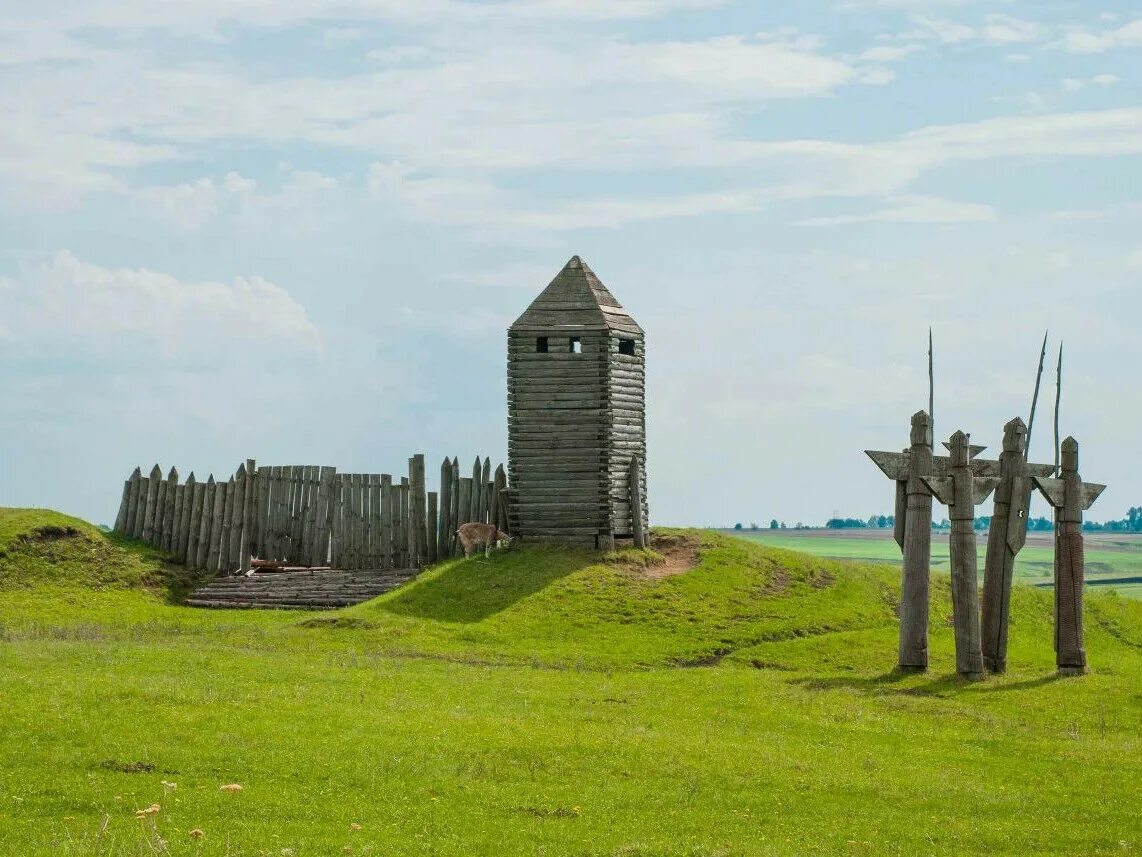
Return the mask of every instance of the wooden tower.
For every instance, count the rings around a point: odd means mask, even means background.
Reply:
[[[644,332],[579,256],[574,256],[508,331],[509,479],[514,491],[510,525],[513,535],[524,540],[550,540],[611,548],[616,537],[632,537],[637,522],[644,532],[647,519],[645,475],[645,365]],[[637,475],[638,521],[632,520],[630,494],[632,457],[639,459]]]

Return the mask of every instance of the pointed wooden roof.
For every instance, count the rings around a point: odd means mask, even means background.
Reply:
[[[642,334],[642,330],[590,268],[577,254],[571,258],[559,273],[512,326],[511,330],[610,330],[623,333]]]

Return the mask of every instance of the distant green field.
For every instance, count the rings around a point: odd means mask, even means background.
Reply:
[[[833,559],[901,564],[901,553],[890,530],[860,531],[858,536],[848,531],[772,531],[768,530],[748,531],[725,530],[724,532],[774,547],[802,552]],[[1102,589],[1111,587],[1121,595],[1142,599],[1142,537],[1133,535],[1112,535],[1097,534],[1087,537],[1086,566],[1088,587]],[[1053,567],[1053,548],[1034,542],[1046,540],[1037,536],[1022,550],[1017,559],[1015,572],[1017,581],[1034,584],[1050,583]],[[949,571],[949,551],[946,537],[934,536],[932,548],[932,566],[934,570]],[[978,535],[980,571],[982,575],[987,535],[982,533]]]
[[[176,603],[185,581],[153,551],[56,514],[0,510],[0,856],[327,857],[331,855],[571,855],[575,857],[773,857],[777,855],[1121,855],[1142,853],[1142,776],[1142,602],[1093,593],[1087,605],[1088,676],[1059,680],[1054,671],[1050,593],[1019,586],[1013,596],[1009,674],[968,683],[955,676],[948,576],[933,575],[930,673],[896,674],[898,574],[886,565],[837,562],[706,532],[674,532],[700,550],[697,566],[659,579],[658,555],[630,550],[609,554],[528,545],[430,568],[412,583],[356,608],[325,612],[197,610]]]

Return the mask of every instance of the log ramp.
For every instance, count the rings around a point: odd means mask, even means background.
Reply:
[[[256,571],[243,576],[221,577],[194,591],[185,602],[189,606],[206,608],[319,609],[334,609],[355,605],[384,594],[415,578],[419,573],[418,569],[347,570],[289,568],[276,571]]]

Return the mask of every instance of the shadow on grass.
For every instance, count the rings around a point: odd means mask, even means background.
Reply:
[[[431,572],[380,605],[383,610],[399,615],[458,623],[474,623],[490,617],[539,592],[552,583],[599,561],[598,553],[559,547],[519,546],[487,557],[480,555],[467,560],[458,560],[435,572]]]
[[[919,684],[902,682],[914,678],[917,674],[894,670],[877,676],[865,677],[839,676],[821,677],[810,677],[792,680],[791,684],[810,690],[848,689],[871,695],[888,695],[933,696],[950,695],[967,691],[979,693],[988,693],[1025,690],[1050,684],[1061,678],[1055,673],[1016,682],[1003,682],[990,679],[982,681],[967,679],[955,673],[932,676],[929,680]]]

